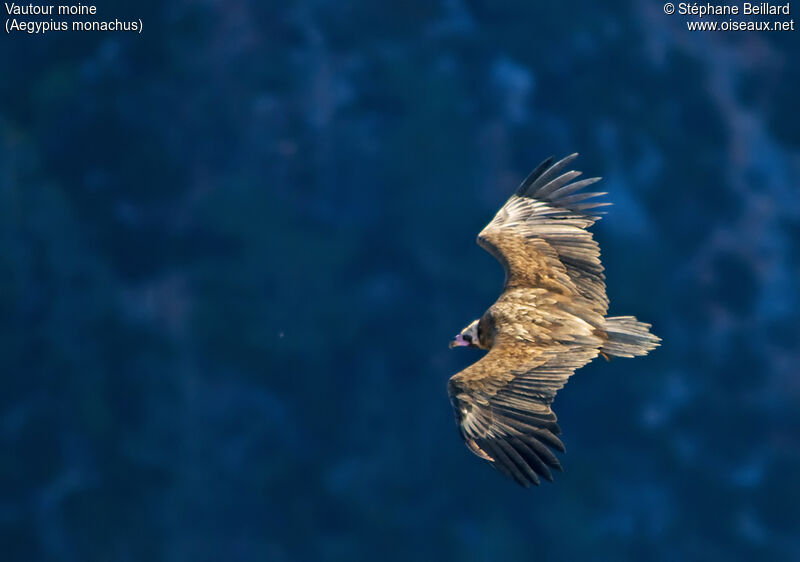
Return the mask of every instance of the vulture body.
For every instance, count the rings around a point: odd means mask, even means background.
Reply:
[[[631,357],[645,355],[659,344],[660,339],[649,332],[650,326],[631,316],[607,317],[608,303],[599,246],[587,229],[600,218],[594,209],[610,204],[591,200],[606,193],[581,191],[601,178],[574,181],[581,172],[563,171],[578,154],[573,154],[555,163],[549,158],[533,171],[479,235],[477,241],[504,266],[506,277],[502,294],[483,316],[466,327],[451,343],[451,347],[468,346],[489,350],[483,358],[451,378],[447,388],[462,438],[471,451],[526,488],[543,478],[552,481],[552,469],[562,469],[554,451],[565,451],[551,403],[573,372],[597,357]]]

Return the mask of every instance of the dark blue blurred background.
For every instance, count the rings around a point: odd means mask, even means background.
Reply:
[[[366,1],[150,1],[97,6],[106,19],[143,19],[144,34],[90,33],[3,36],[0,63],[0,539],[4,560],[112,561],[480,560],[800,560],[800,302],[800,170],[799,55],[797,33],[691,33],[657,1],[554,3],[451,0],[382,3]],[[662,347],[644,359],[597,362],[579,371],[555,401],[568,451],[555,484],[524,491],[470,454],[459,439],[446,393],[446,379],[481,355],[447,350],[448,339],[489,306],[500,292],[503,270],[474,243],[475,235],[540,159],[580,151],[577,168],[602,177],[614,205],[595,229],[607,269],[612,314],[635,314],[665,340]]]

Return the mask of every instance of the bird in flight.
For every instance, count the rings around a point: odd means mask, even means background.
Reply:
[[[575,180],[582,172],[564,170],[578,155],[574,154],[557,161],[546,159],[524,181],[477,238],[477,242],[503,265],[506,280],[500,298],[478,319],[472,322],[450,343],[450,347],[467,346],[488,350],[487,355],[449,379],[448,391],[460,432],[469,450],[523,486],[538,485],[541,477],[552,482],[552,469],[562,470],[554,451],[565,452],[556,416],[551,407],[557,391],[563,387],[574,371],[596,358],[644,356],[661,341],[649,331],[650,326],[631,316],[607,317],[608,302],[599,246],[586,229],[599,219],[597,208],[611,204],[591,200],[606,193],[581,191],[601,178]]]

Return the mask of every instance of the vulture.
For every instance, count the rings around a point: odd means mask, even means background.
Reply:
[[[488,352],[479,360],[449,379],[448,392],[461,436],[470,450],[522,486],[539,485],[541,477],[552,482],[552,470],[562,470],[554,451],[565,452],[552,402],[574,371],[601,355],[605,358],[643,356],[660,344],[660,339],[650,332],[650,326],[631,316],[607,316],[608,302],[599,246],[587,229],[600,218],[597,209],[608,204],[593,199],[607,193],[582,191],[601,178],[577,179],[581,171],[564,171],[578,155],[573,154],[554,163],[552,157],[538,165],[477,237],[477,243],[495,257],[505,269],[505,283],[499,299],[478,319],[466,326],[449,345],[476,347]]]

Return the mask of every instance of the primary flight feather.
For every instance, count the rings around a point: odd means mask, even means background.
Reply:
[[[506,275],[503,293],[481,318],[470,323],[451,343],[451,347],[468,346],[489,350],[483,358],[451,378],[447,386],[461,435],[471,451],[523,486],[540,483],[540,477],[552,481],[552,469],[562,469],[553,451],[565,451],[551,403],[572,373],[598,356],[634,357],[644,355],[659,345],[660,339],[649,332],[650,326],[631,316],[607,317],[608,302],[599,246],[586,229],[599,219],[596,208],[611,204],[592,200],[606,193],[581,191],[601,178],[573,181],[582,173],[564,170],[578,155],[573,154],[553,163],[552,157],[536,167],[478,236],[477,242],[503,265]]]

